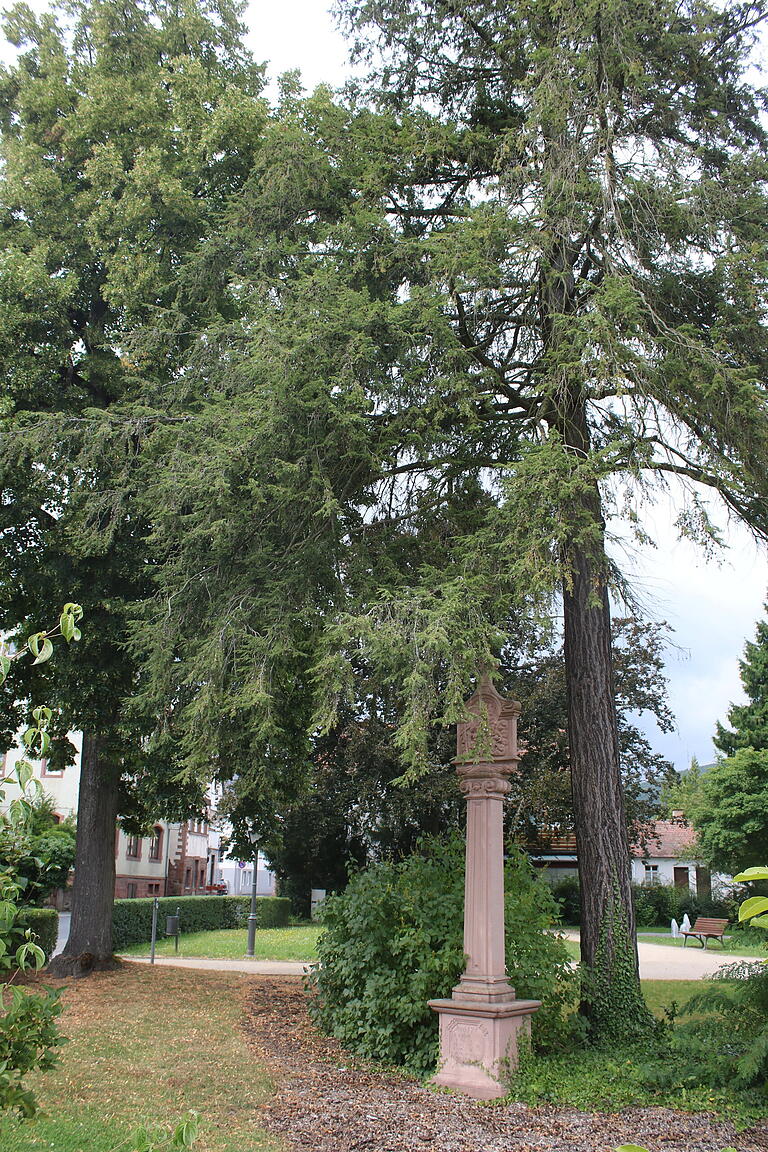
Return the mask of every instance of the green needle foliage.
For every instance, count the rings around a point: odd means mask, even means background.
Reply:
[[[139,366],[129,353],[131,333],[173,298],[179,261],[198,245],[249,161],[248,137],[257,134],[266,109],[258,98],[262,77],[242,45],[238,6],[226,0],[178,5],[152,0],[77,0],[41,14],[20,3],[5,14],[4,32],[18,50],[16,62],[0,69],[0,237],[0,361],[3,377],[0,459],[0,627],[26,635],[26,621],[65,592],[84,604],[91,624],[77,660],[60,659],[48,699],[56,706],[55,750],[63,764],[73,757],[65,731],[79,728],[85,733],[72,936],[68,949],[108,957],[114,825],[118,810],[140,824],[172,805],[185,814],[202,803],[199,785],[179,796],[172,738],[149,740],[157,719],[129,706],[141,674],[126,646],[128,618],[134,603],[150,594],[151,557],[144,543],[146,524],[136,505],[136,480],[129,467],[141,440],[140,404],[127,426],[118,414],[169,368],[162,359],[147,357]],[[19,708],[47,677],[45,669],[31,668],[2,703],[6,740],[18,728]],[[88,878],[100,899],[89,898],[81,921],[78,886]]]
[[[478,0],[342,0],[339,12],[379,71],[343,108],[323,88],[304,102],[288,82],[244,186],[223,217],[221,228],[186,265],[179,294],[135,345],[179,367],[155,396],[143,461],[158,591],[135,635],[156,702],[172,699],[186,763],[199,768],[216,748],[229,764],[250,761],[265,812],[274,810],[276,779],[300,785],[309,755],[301,733],[330,729],[354,699],[359,662],[371,666],[398,706],[397,753],[412,779],[430,768],[430,728],[457,720],[478,668],[496,665],[522,612],[550,615],[559,594],[564,611],[569,745],[584,905],[582,951],[587,970],[600,963],[600,987],[621,986],[618,1001],[645,1028],[635,957],[610,642],[609,584],[621,582],[608,556],[610,518],[620,516],[639,530],[641,504],[666,484],[682,496],[679,530],[711,545],[718,535],[701,492],[708,489],[761,534],[766,530],[765,280],[766,140],[760,117],[764,99],[747,84],[746,70],[762,4],[574,2]],[[611,1029],[596,1003],[584,1002],[597,1034]]]
[[[762,751],[768,749],[768,621],[762,620],[757,623],[755,640],[746,643],[744,657],[740,664],[740,675],[744,691],[747,696],[747,704],[732,705],[728,712],[729,729],[718,722],[713,743],[726,756],[731,756],[739,749],[748,747]]]

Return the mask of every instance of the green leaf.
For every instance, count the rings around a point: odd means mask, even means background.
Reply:
[[[0,684],[6,679],[12,663],[11,659],[6,654],[0,654]]]
[[[23,760],[17,761],[16,774],[20,788],[24,790],[33,776],[33,768],[29,761]]]
[[[192,1113],[185,1121],[176,1128],[173,1138],[173,1146],[177,1148],[191,1148],[195,1142],[197,1138],[199,1130],[199,1123],[197,1113]]]
[[[32,665],[37,665],[47,661],[53,653],[53,644],[47,637],[45,633],[39,633],[29,638],[28,646],[35,658]]]
[[[762,916],[756,916],[752,921],[752,925],[765,928],[768,928],[768,916],[760,915]]]
[[[0,932],[7,932],[14,922],[16,914],[16,907],[14,903],[3,899],[0,903]]]
[[[633,1144],[620,1145],[615,1150],[615,1152],[648,1152],[648,1150],[643,1147]]]
[[[35,727],[30,726],[30,727],[26,729],[22,735],[22,743],[27,750],[31,749],[35,742],[40,731]]]
[[[45,962],[45,955],[42,949],[36,943],[28,942],[22,945],[16,950],[15,957],[16,963],[20,969],[33,967],[37,970],[41,969]]]
[[[748,882],[768,879],[768,867],[764,866],[759,866],[755,867],[751,867],[733,877],[735,881],[744,882]]]
[[[748,899],[741,904],[739,911],[738,918],[740,922],[751,918],[767,911],[768,911],[768,897],[756,896]]]

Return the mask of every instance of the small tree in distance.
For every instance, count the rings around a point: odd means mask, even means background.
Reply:
[[[731,705],[728,714],[729,728],[717,722],[715,737],[713,741],[717,749],[728,757],[739,749],[748,748],[759,750],[768,749],[768,620],[763,619],[757,623],[755,640],[746,642],[744,656],[739,665],[742,684],[747,697],[747,704]]]

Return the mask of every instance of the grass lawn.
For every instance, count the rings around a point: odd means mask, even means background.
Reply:
[[[573,960],[578,961],[580,960],[580,945],[578,941],[575,941],[566,939],[564,943],[567,951]]]
[[[29,1077],[42,1113],[30,1121],[0,1117],[0,1149],[12,1152],[129,1152],[131,1133],[141,1126],[164,1127],[177,1124],[191,1109],[201,1113],[201,1130],[194,1152],[277,1152],[279,1146],[259,1128],[258,1107],[272,1094],[271,1080],[247,1047],[239,1027],[248,978],[216,972],[201,973],[185,970],[127,965],[119,972],[97,974],[67,986],[62,997],[66,1009],[60,1020],[61,1032],[70,1038],[55,1069]]]
[[[578,1051],[524,1058],[512,1081],[511,1098],[537,1106],[549,1104],[589,1111],[618,1112],[631,1107],[670,1107],[693,1112],[711,1112],[733,1121],[739,1129],[766,1118],[765,1100],[754,1092],[747,1093],[724,1088],[710,1088],[703,1085],[681,1086],[671,1083],[669,1087],[657,1082],[654,1076],[664,1059],[656,1042],[650,1037],[648,1044],[601,1049],[584,1048]],[[675,981],[642,981],[642,988],[647,1004],[657,1018],[663,1018],[665,1009],[675,1003],[678,1009],[695,995],[706,990],[712,982],[701,980]]]
[[[759,944],[744,942],[737,936],[726,937],[724,947],[717,941],[709,941],[707,951],[714,953],[723,952],[743,956],[761,958],[768,958],[768,947],[764,944]],[[663,935],[644,934],[637,936],[640,942],[673,947],[682,947],[684,943],[683,938],[672,938],[669,934]],[[688,940],[687,948],[701,950],[701,945],[695,940]]]
[[[309,962],[317,960],[316,943],[322,929],[319,925],[306,925],[298,927],[257,929],[255,940],[255,960],[269,960]],[[182,934],[179,940],[179,955],[183,957],[194,957],[224,959],[244,959],[247,943],[247,929],[231,929]],[[156,950],[156,956],[174,956],[175,950],[173,937],[158,939]],[[149,943],[131,945],[123,950],[123,955],[149,956]]]
[[[657,1018],[662,1018],[665,1014],[665,1009],[675,1003],[678,1008],[689,1001],[693,995],[703,992],[710,986],[711,982],[702,980],[646,980],[641,982],[642,991],[649,1008]]]

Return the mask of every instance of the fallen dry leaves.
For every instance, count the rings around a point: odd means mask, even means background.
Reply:
[[[319,1034],[307,1016],[305,994],[299,979],[265,979],[249,982],[244,1030],[254,1053],[269,1065],[278,1086],[276,1096],[263,1106],[263,1124],[292,1150],[319,1152],[485,1152],[609,1152],[621,1143],[642,1143],[652,1152],[715,1152],[729,1145],[741,1152],[764,1152],[768,1147],[768,1127],[737,1135],[730,1124],[667,1109],[633,1109],[616,1116],[550,1108],[532,1109],[520,1103],[484,1104],[460,1096],[431,1090],[407,1078],[374,1069],[349,1057],[337,1043]]]

